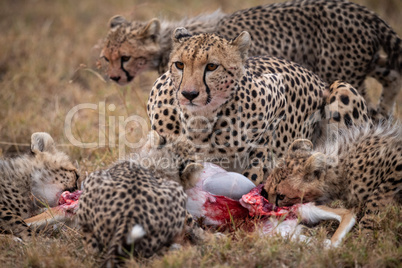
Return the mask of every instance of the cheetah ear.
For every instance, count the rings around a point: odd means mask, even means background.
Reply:
[[[31,139],[31,151],[36,154],[42,152],[50,152],[52,153],[56,151],[56,150],[53,138],[47,133],[43,132],[37,132],[32,134]]]
[[[200,172],[204,167],[202,164],[198,163],[189,163],[184,169],[182,173],[180,178],[181,184],[185,190],[189,189],[194,187],[198,180],[199,171]]]
[[[251,39],[250,34],[246,31],[244,31],[238,35],[235,39],[230,42],[230,45],[238,47],[238,49],[240,53],[244,59],[247,58],[248,54],[248,51],[251,44]]]
[[[122,24],[127,22],[127,21],[123,16],[119,15],[116,15],[112,17],[109,21],[109,23],[108,23],[110,28],[112,29]]]
[[[311,141],[307,139],[296,139],[290,146],[288,151],[291,152],[295,152],[293,151],[299,150],[312,151],[313,147],[313,145]]]
[[[150,20],[147,24],[142,30],[139,35],[140,37],[145,38],[150,38],[154,40],[155,41],[160,34],[160,22],[158,19],[154,18],[155,19]]]
[[[181,43],[185,40],[191,37],[192,36],[189,31],[185,28],[183,27],[179,27],[174,30],[172,37],[173,41],[177,43]]]
[[[305,163],[304,169],[306,174],[307,175],[303,178],[308,181],[315,180],[319,180],[326,170],[326,157],[323,153],[317,152],[310,156]]]

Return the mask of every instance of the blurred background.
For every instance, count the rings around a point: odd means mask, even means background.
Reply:
[[[257,5],[284,1],[225,0],[183,1],[185,0],[151,1],[118,0],[110,1],[87,0],[83,1],[25,0],[1,0],[0,5],[0,138],[0,156],[8,156],[27,151],[31,133],[38,131],[48,131],[53,137],[72,158],[76,160],[82,169],[89,171],[108,164],[117,158],[117,146],[83,149],[72,146],[65,137],[64,122],[67,114],[74,106],[87,103],[96,104],[97,109],[87,109],[77,112],[73,119],[73,135],[84,142],[96,142],[100,131],[108,141],[111,134],[118,136],[122,131],[117,124],[119,116],[124,117],[135,114],[147,119],[145,106],[150,89],[157,76],[154,72],[144,73],[128,86],[120,87],[103,78],[104,73],[96,68],[96,61],[99,55],[101,40],[108,32],[107,22],[113,15],[120,14],[128,18],[138,20],[148,20],[155,17],[170,20],[181,19],[185,16],[191,17],[203,13],[208,13],[220,8],[227,13]],[[390,24],[397,33],[402,37],[402,0],[354,0],[352,1],[366,6]],[[135,142],[142,136],[137,124],[129,124],[124,127],[129,141]],[[402,119],[402,93],[397,100],[396,115]],[[371,95],[372,100],[378,99],[379,90],[372,90]],[[376,82],[369,80],[370,87],[379,88]],[[100,113],[104,120],[103,124],[99,124]],[[100,109],[104,104],[106,109]]]

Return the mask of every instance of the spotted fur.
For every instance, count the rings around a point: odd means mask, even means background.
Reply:
[[[202,34],[193,36],[184,28],[178,28],[174,35],[174,48],[171,55],[170,70],[159,78],[151,91],[147,107],[152,126],[160,135],[177,136],[183,135],[196,146],[196,150],[204,156],[204,161],[213,162],[229,170],[242,173],[257,184],[263,181],[272,167],[274,158],[282,156],[295,138],[317,138],[321,117],[325,112],[325,100],[323,93],[327,86],[320,78],[308,70],[292,62],[272,57],[261,57],[247,58],[247,52],[251,41],[249,33],[244,32],[235,39],[229,41],[213,34]],[[338,82],[332,85],[330,94],[337,99],[346,94],[350,100],[348,107],[364,101],[349,84]],[[367,108],[365,104],[359,108],[359,117],[352,120],[351,125],[367,121]],[[334,103],[328,110],[334,114],[340,107]],[[340,110],[341,118],[352,117]],[[344,120],[338,122],[343,126]],[[354,90],[346,93],[349,88]]]
[[[344,0],[298,0],[254,7],[226,15],[219,12],[213,14],[179,22],[160,22],[154,19],[147,23],[128,22],[120,17],[113,23],[101,55],[110,60],[108,75],[122,85],[128,80],[123,70],[133,78],[141,69],[156,69],[161,74],[168,70],[169,55],[172,49],[170,37],[175,28],[179,26],[186,27],[192,33],[216,33],[228,39],[233,39],[243,31],[249,31],[253,40],[249,52],[250,56],[268,55],[282,58],[296,62],[308,68],[329,84],[336,80],[342,80],[351,84],[366,99],[367,95],[364,85],[365,78],[371,76],[378,80],[384,87],[378,110],[371,111],[378,117],[390,115],[397,95],[402,87],[402,43],[400,38],[387,23],[363,6]],[[151,34],[142,34],[149,25],[155,25]],[[123,57],[131,56],[129,62],[123,62]],[[385,51],[386,56],[380,56],[380,50]],[[111,47],[111,43],[117,44]]]
[[[129,83],[142,72],[149,69],[158,71],[162,73],[166,67],[171,49],[171,35],[173,30],[177,27],[185,25],[193,32],[212,31],[216,27],[216,23],[225,15],[218,10],[211,14],[198,16],[198,17],[186,19],[178,22],[161,22],[157,19],[153,19],[147,22],[129,22],[123,17],[119,15],[112,17],[109,22],[110,30],[104,41],[104,45],[101,52],[99,66],[102,66],[102,62],[107,62],[107,74],[110,79],[121,85]]]
[[[388,205],[394,203],[402,203],[402,127],[400,123],[384,123],[375,126],[367,125],[359,127],[353,127],[346,131],[342,131],[335,141],[329,141],[322,146],[314,150],[310,141],[306,140],[296,140],[290,147],[287,154],[273,171],[266,182],[265,189],[268,194],[269,201],[275,203],[279,206],[287,206],[302,202],[315,202],[319,204],[326,204],[336,200],[342,200],[348,208],[365,212],[360,224],[363,229],[374,229],[374,223],[370,219],[372,214],[382,210]]]
[[[39,212],[39,210],[47,205],[53,207],[58,205],[58,200],[61,193],[66,190],[72,191],[76,190],[78,177],[77,170],[64,153],[57,150],[53,140],[49,134],[45,133],[33,133],[31,140],[31,149],[32,153],[13,159],[8,159],[0,160],[0,232],[11,233],[16,236],[25,239],[32,237],[32,231],[23,220],[33,216]]]
[[[131,254],[136,257],[149,257],[162,251],[169,246],[186,230],[194,240],[203,239],[203,232],[194,222],[186,210],[186,201],[187,197],[184,190],[194,186],[197,172],[202,169],[202,165],[196,163],[194,151],[190,145],[185,141],[176,140],[175,144],[168,143],[153,131],[149,140],[138,155],[119,162],[104,170],[95,171],[84,180],[84,190],[80,200],[80,208],[77,215],[84,234],[84,241],[89,252],[101,252],[105,254],[105,261],[111,264],[119,263],[119,257],[128,258]]]

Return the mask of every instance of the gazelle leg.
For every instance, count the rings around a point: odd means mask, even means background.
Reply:
[[[302,205],[298,210],[298,213],[302,220],[302,221],[310,223],[316,223],[322,220],[336,220],[340,222],[339,226],[334,234],[331,239],[331,245],[337,247],[348,232],[349,232],[356,222],[355,214],[351,210],[339,208],[331,208],[327,206],[322,205],[318,206],[311,204]]]
[[[321,209],[327,212],[328,213],[332,213],[336,215],[336,218],[340,223],[337,229],[331,239],[331,242],[334,247],[338,246],[339,244],[354,225],[356,222],[355,214],[351,211],[347,209],[337,208],[332,208],[325,206],[317,206]]]

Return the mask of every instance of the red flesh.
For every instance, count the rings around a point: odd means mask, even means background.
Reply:
[[[206,201],[203,206],[205,212],[204,216],[215,221],[221,223],[219,224],[224,224],[231,221],[231,219],[241,219],[247,217],[249,211],[241,205],[238,201],[228,198],[224,196],[219,196],[211,195]]]
[[[295,206],[289,207],[277,207],[270,203],[261,195],[262,187],[263,189],[263,184],[260,185],[252,189],[248,194],[244,195],[240,200],[240,204],[249,210],[249,215],[253,217],[254,216],[274,216],[280,218],[284,216],[288,219],[289,218],[295,218],[297,217],[294,211],[296,207]]]
[[[297,217],[295,212],[298,206],[298,205],[290,207],[277,207],[270,203],[261,195],[263,184],[262,184],[252,189],[248,194],[245,195],[238,201],[222,196],[218,196],[210,194],[203,205],[203,217],[209,220],[207,222],[214,222],[218,226],[222,226],[233,221],[244,220],[249,217],[259,217],[263,216],[270,217],[272,216],[283,219],[296,219]]]
[[[78,202],[79,198],[82,193],[82,191],[80,190],[74,191],[76,192],[71,193],[68,191],[63,192],[60,197],[58,203],[59,204],[57,208],[58,208],[65,211],[67,214],[67,212],[72,213],[74,214],[78,207]]]

